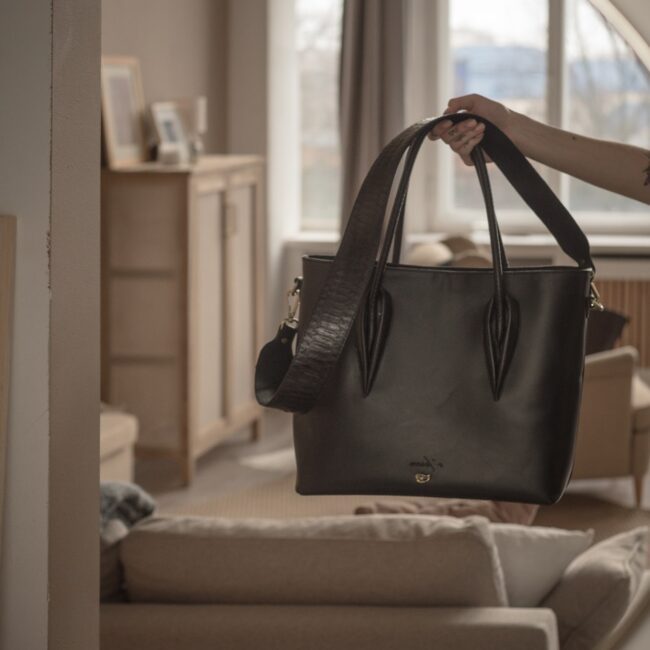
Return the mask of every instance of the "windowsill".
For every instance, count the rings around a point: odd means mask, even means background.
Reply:
[[[592,256],[650,256],[650,236],[644,235],[628,235],[595,234],[588,235]],[[557,243],[551,234],[509,234],[502,237],[505,246],[509,248],[540,248],[557,249]],[[489,235],[487,231],[476,231],[471,235],[472,240],[479,244],[489,245]]]
[[[650,235],[623,235],[596,234],[588,236],[593,256],[650,257]],[[512,250],[526,251],[527,254],[547,255],[557,250],[557,244],[550,234],[505,234],[502,238],[506,247]],[[335,231],[303,231],[285,239],[285,246],[291,249],[327,249],[332,250],[338,244],[339,236]],[[431,232],[429,233],[413,233],[406,236],[406,242],[411,245],[438,241],[449,233]],[[476,230],[466,235],[478,245],[489,245],[489,236],[487,230]]]
[[[324,243],[337,243],[339,240],[339,233],[332,230],[325,230],[321,231],[313,230],[302,230],[285,239],[285,244],[289,245],[305,243],[315,243],[319,244]]]

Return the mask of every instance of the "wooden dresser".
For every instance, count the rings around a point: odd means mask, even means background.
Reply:
[[[191,481],[196,459],[234,432],[250,426],[254,438],[260,436],[261,410],[254,398],[254,367],[256,354],[263,341],[263,290],[265,261],[264,160],[254,156],[206,156],[194,165],[174,166],[147,163],[116,171],[105,170],[102,177],[102,400],[136,415],[140,423],[136,455],[172,458],[178,461],[185,484]]]

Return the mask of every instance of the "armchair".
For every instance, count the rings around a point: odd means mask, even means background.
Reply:
[[[638,354],[634,348],[628,346],[589,355],[586,359],[582,401],[573,479],[581,479],[632,476],[634,483],[634,492],[637,506],[641,505],[644,477],[648,469],[650,450],[650,387],[644,383],[636,373]]]

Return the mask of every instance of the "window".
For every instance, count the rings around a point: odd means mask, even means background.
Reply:
[[[501,102],[514,110],[543,121],[547,120],[547,59],[548,9],[546,0],[493,0],[488,5],[482,0],[450,0],[452,88],[449,96],[477,93]],[[453,190],[451,194],[454,208],[483,210],[483,201],[474,169],[465,165],[458,156],[453,156]],[[519,196],[512,191],[508,182],[501,174],[491,173],[492,188],[498,207],[523,209],[524,205]]]
[[[338,121],[338,88],[342,9],[343,0],[296,0],[296,43],[298,63],[300,108],[301,172],[301,205],[302,225],[303,229],[335,230],[338,226],[340,187],[340,151]]]
[[[631,49],[625,42],[587,0],[569,0],[568,5],[567,61],[567,89],[568,93],[567,128],[585,135],[648,147],[650,143],[650,75],[635,57]],[[613,193],[605,191],[570,177],[568,191],[568,205],[573,211],[630,212],[648,211],[648,206]]]
[[[475,92],[486,95],[532,117],[582,134],[647,147],[650,142],[650,73],[615,28],[595,7],[603,7],[607,0],[507,0],[439,0],[434,3],[413,0],[406,6],[413,14],[409,24],[421,34],[407,35],[407,42],[427,42],[447,73],[432,74],[432,55],[417,51],[408,71],[413,84],[429,87],[414,114],[423,115],[439,111],[450,96]],[[296,0],[296,38],[300,93],[302,177],[302,229],[334,230],[338,227],[340,158],[338,124],[338,72],[341,36],[342,0]],[[420,230],[457,228],[484,220],[483,201],[473,168],[465,166],[457,156],[443,151],[426,177],[427,192],[411,193],[409,209],[415,216],[408,226]],[[646,205],[600,189],[533,163],[587,231],[650,231],[650,208]],[[540,226],[531,218],[527,207],[494,165],[489,172],[503,228],[532,230]]]
[[[476,0],[449,0],[451,63],[452,67],[450,96],[475,92],[495,99],[538,120],[554,122],[560,127],[586,135],[644,146],[650,141],[650,75],[612,25],[586,0],[493,0],[489,4]],[[625,216],[643,214],[650,227],[650,210],[647,205],[595,187],[573,178],[550,175],[548,169],[533,163],[586,229],[612,230],[611,214],[617,214],[616,229],[625,229]],[[482,199],[474,172],[454,155],[450,204],[442,208],[453,220],[482,218]],[[502,223],[534,228],[529,219],[522,220],[523,203],[499,171],[491,167],[491,179]],[[549,53],[550,42],[557,49]]]

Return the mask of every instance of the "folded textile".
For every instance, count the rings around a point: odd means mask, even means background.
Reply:
[[[472,515],[478,515],[486,517],[490,521],[498,523],[517,523],[527,525],[532,524],[538,511],[539,505],[533,504],[499,501],[492,501],[457,499],[444,499],[440,498],[427,501],[386,500],[360,506],[355,509],[355,514],[359,515],[370,514],[400,514],[444,515],[459,517],[466,517]]]
[[[100,535],[103,542],[112,543],[120,538],[138,521],[152,514],[155,509],[155,501],[147,492],[135,484],[119,482],[101,482],[100,487]]]

